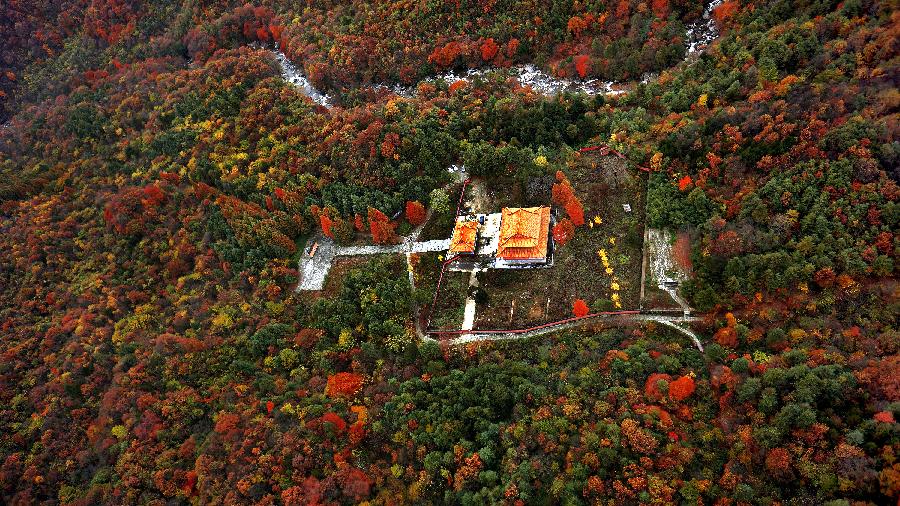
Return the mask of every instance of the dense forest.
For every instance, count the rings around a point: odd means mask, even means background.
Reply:
[[[900,7],[887,0],[729,0],[712,5],[670,0],[526,0],[237,2],[104,0],[11,0],[0,6],[0,502],[7,504],[443,504],[895,504],[900,498],[900,346],[896,265],[900,251],[900,143],[898,139]],[[520,191],[569,169],[581,148],[601,144],[615,148],[633,165],[647,167],[647,224],[688,237],[693,275],[681,292],[704,318],[695,327],[705,349],[662,324],[596,324],[525,339],[460,345],[418,338],[412,310],[430,300],[431,291],[410,288],[404,262],[379,256],[348,268],[323,293],[296,292],[297,260],[309,236],[324,233],[343,245],[357,241],[390,242],[423,220],[424,208],[450,217],[451,165],[464,163],[475,177],[508,180]],[[555,78],[617,80],[628,90],[622,94],[540,93],[516,80],[509,68],[530,63]],[[322,107],[284,79],[271,48],[281,51],[336,103]],[[689,39],[708,11],[719,35],[704,51],[689,52]],[[469,80],[449,81],[433,77],[474,68],[487,70]],[[395,83],[415,90],[407,97],[390,92]]]

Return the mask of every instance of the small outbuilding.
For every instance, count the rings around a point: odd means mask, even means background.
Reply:
[[[478,233],[478,222],[474,220],[459,218],[456,222],[453,232],[449,249],[450,255],[469,254],[474,254],[475,252]]]

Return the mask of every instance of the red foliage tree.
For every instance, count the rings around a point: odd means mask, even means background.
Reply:
[[[574,236],[575,230],[574,226],[568,218],[564,218],[554,225],[552,232],[553,238],[557,245],[563,245],[567,242]]]
[[[415,226],[424,223],[427,214],[424,205],[417,201],[407,201],[405,211],[406,217],[410,224]]]
[[[656,18],[663,19],[667,18],[670,11],[670,6],[668,0],[652,0],[651,7],[653,14]]]
[[[324,422],[329,423],[333,426],[335,431],[339,433],[343,433],[347,425],[345,420],[335,413],[330,411],[321,416],[321,421]]]
[[[577,197],[573,196],[565,203],[565,210],[573,225],[577,226],[581,226],[585,224],[584,211],[580,201]]]
[[[579,77],[584,78],[587,76],[589,69],[589,65],[590,61],[588,55],[579,55],[574,58],[575,67]]]
[[[355,373],[345,372],[341,372],[329,377],[326,384],[325,394],[331,397],[351,397],[357,394],[361,389],[364,382],[364,376]]]
[[[670,383],[669,388],[669,397],[676,401],[681,401],[692,395],[695,390],[695,381],[689,376],[683,376]]]
[[[348,433],[348,437],[351,444],[355,446],[359,444],[364,438],[366,433],[363,422],[356,422],[351,425]]]
[[[319,215],[320,225],[322,230],[325,235],[330,238],[335,238],[332,231],[333,221],[326,213],[322,213]]]
[[[368,219],[371,233],[373,238],[373,242],[377,244],[389,244],[396,243],[398,240],[395,230],[395,226],[384,213],[374,208],[369,208],[368,213]]]
[[[342,493],[355,502],[359,502],[369,495],[372,481],[365,472],[357,468],[352,468],[348,466],[339,474],[339,481],[342,487]]]
[[[506,47],[505,52],[507,57],[511,58],[515,55],[518,50],[520,43],[518,39],[514,38],[508,41]]]
[[[777,479],[785,479],[789,477],[791,465],[791,457],[788,451],[783,448],[772,448],[767,454],[765,460],[766,467],[770,474]]]
[[[493,60],[498,53],[499,47],[496,43],[493,38],[487,38],[481,45],[480,49],[482,58],[485,62]]]
[[[461,53],[462,53],[463,47],[459,42],[452,41],[439,48],[435,48],[429,57],[429,62],[434,63],[444,68],[452,66]]]
[[[743,252],[743,245],[741,237],[733,230],[728,230],[719,234],[717,238],[712,243],[710,250],[712,254],[719,256],[733,256]]]
[[[649,399],[657,401],[663,399],[664,395],[660,390],[661,382],[665,382],[667,384],[671,384],[671,376],[663,373],[652,373],[645,382],[645,396]]]
[[[165,201],[165,195],[157,185],[151,184],[146,186],[145,186],[143,190],[145,197],[142,202],[146,207],[157,207]]]
[[[712,15],[716,22],[721,26],[728,22],[738,11],[740,6],[738,0],[731,0],[722,3],[712,10]]]
[[[586,316],[589,312],[589,307],[583,299],[575,299],[572,312],[575,317],[581,317]]]
[[[310,476],[305,479],[301,485],[288,488],[281,492],[281,499],[286,506],[303,506],[321,504],[324,488],[317,478]]]

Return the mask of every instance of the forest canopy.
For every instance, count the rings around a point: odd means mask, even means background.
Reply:
[[[131,504],[192,503],[286,504],[556,504],[893,504],[900,496],[900,371],[896,269],[900,250],[897,5],[886,1],[729,0],[707,4],[677,0],[530,0],[233,2],[104,0],[16,1],[0,4],[0,502],[6,504]],[[296,291],[307,243],[326,237],[341,246],[397,243],[418,227],[451,227],[462,186],[454,169],[510,189],[497,199],[570,202],[552,234],[560,248],[572,247],[591,221],[566,176],[601,146],[614,150],[646,187],[645,225],[671,234],[690,274],[679,291],[698,319],[689,325],[703,349],[679,330],[655,321],[600,321],[516,340],[456,343],[422,337],[420,314],[431,302],[436,279],[419,279],[413,263],[445,259],[390,254],[336,262],[321,292]],[[565,302],[566,317],[613,307],[614,301],[589,297]],[[281,54],[330,102],[324,104],[284,75]],[[526,82],[522,69],[568,86],[552,94]]]

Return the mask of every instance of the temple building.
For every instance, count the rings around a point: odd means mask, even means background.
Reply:
[[[495,255],[497,260],[495,266],[502,266],[502,264],[521,265],[538,263],[542,264],[547,261],[549,240],[550,212],[550,207],[532,207],[528,208],[503,208],[501,214],[498,247]]]
[[[448,258],[458,256],[458,268],[463,270],[473,268],[511,268],[534,267],[548,264],[552,256],[552,243],[550,231],[551,221],[551,211],[549,207],[542,206],[523,208],[503,208],[500,213],[458,216],[448,250]]]

